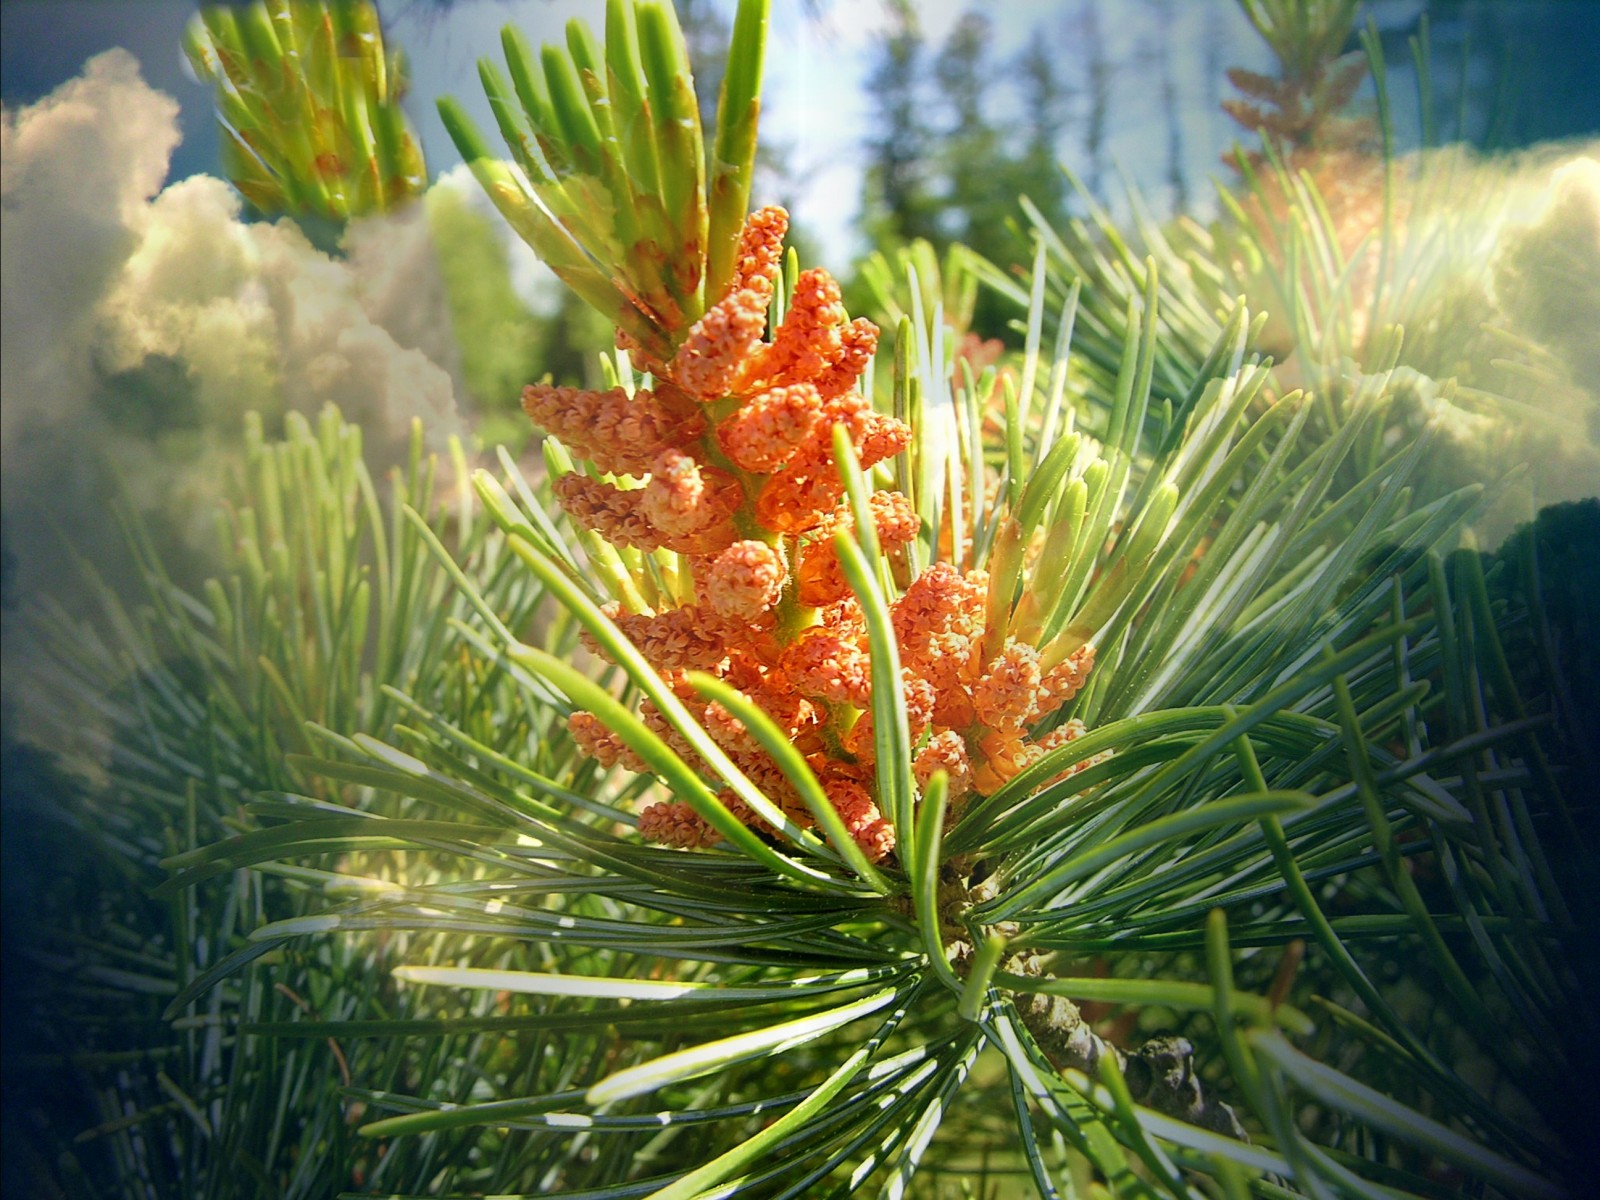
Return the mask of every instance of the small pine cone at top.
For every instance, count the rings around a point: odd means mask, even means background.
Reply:
[[[717,426],[718,440],[723,450],[738,467],[748,472],[769,474],[783,466],[816,428],[823,412],[823,402],[815,386],[808,382],[773,388],[757,393],[748,403]]]
[[[800,601],[808,606],[821,607],[846,599],[853,594],[839,561],[833,539],[836,532],[854,529],[853,514],[848,504],[841,504],[822,524],[812,531],[799,559],[797,574]],[[887,551],[913,542],[920,528],[920,520],[906,497],[900,492],[878,491],[869,496],[869,508],[880,548]]]
[[[993,729],[1013,731],[1021,728],[1037,705],[1042,675],[1038,651],[1032,646],[1009,640],[1003,650],[972,689],[973,708],[978,722]]]
[[[1078,695],[1094,665],[1096,650],[1093,644],[1086,643],[1053,667],[1045,671],[1038,687],[1036,701],[1026,719],[1031,723],[1055,711]]]
[[[620,764],[630,771],[640,772],[648,770],[647,764],[621,738],[592,713],[580,711],[574,713],[568,718],[567,727],[581,753],[596,760],[605,768]]]
[[[683,849],[693,849],[714,846],[722,840],[722,835],[705,821],[689,804],[682,802],[657,802],[646,807],[639,813],[638,828],[644,839]]]
[[[734,543],[718,555],[705,572],[703,600],[723,618],[738,621],[753,621],[776,604],[781,596],[786,573],[781,555],[771,546],[756,540],[742,540]]]
[[[716,671],[727,656],[724,624],[712,613],[694,604],[673,608],[657,614],[644,613],[636,614],[622,613],[619,605],[607,605],[606,613],[646,659],[659,671],[697,670]]]
[[[776,282],[783,251],[783,241],[788,229],[788,214],[782,206],[770,205],[751,212],[745,219],[736,253],[735,275],[728,288],[729,292],[744,289],[765,289],[770,293]]]
[[[933,735],[913,760],[913,774],[920,790],[925,792],[934,774],[940,770],[946,772],[948,779],[948,800],[953,803],[959,801],[970,791],[972,784],[972,767],[964,739],[954,730],[944,730]]]
[[[760,343],[782,255],[782,241],[787,228],[787,214],[780,208],[768,207],[751,214],[746,221],[739,244],[735,274],[725,295],[696,322],[666,369],[669,376],[688,394],[706,402],[726,396]]]
[[[704,432],[704,418],[696,412],[681,416],[670,412],[650,390],[639,389],[631,396],[621,387],[601,391],[537,384],[524,387],[521,406],[535,424],[562,442],[575,456],[592,462],[607,473],[643,476],[663,451],[688,445]]]
[[[740,386],[748,387],[761,382],[781,379],[792,382],[814,379],[839,360],[841,348],[840,328],[847,318],[839,285],[826,270],[812,269],[802,273],[796,282],[789,309],[772,342],[760,347],[751,355],[740,375]]]
[[[660,545],[685,553],[703,554],[721,550],[734,541],[735,533],[730,518],[739,506],[741,494],[737,484],[724,472],[701,465],[692,455],[673,449],[662,452],[651,464],[651,477],[640,493],[640,509],[660,536]]]
[[[642,509],[643,489],[624,490],[610,483],[574,472],[556,478],[552,484],[553,494],[563,509],[581,527],[596,532],[613,545],[651,551],[663,546],[662,535]]]

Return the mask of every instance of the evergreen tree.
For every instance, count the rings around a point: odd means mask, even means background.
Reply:
[[[1189,202],[1187,181],[1184,163],[1182,123],[1178,107],[1176,81],[1174,76],[1172,55],[1174,8],[1172,0],[1150,0],[1156,31],[1156,41],[1151,50],[1152,65],[1158,73],[1160,81],[1160,103],[1166,134],[1166,181],[1170,192],[1173,212],[1186,212]]]
[[[881,248],[895,247],[920,237],[936,240],[935,204],[928,190],[926,175],[930,135],[923,118],[923,101],[916,86],[920,72],[923,41],[909,15],[901,14],[899,27],[883,41],[877,63],[867,81],[867,92],[873,99],[875,137],[869,138],[864,227],[872,243]]]
[[[1083,151],[1086,166],[1085,185],[1097,199],[1104,200],[1103,181],[1105,145],[1108,127],[1113,65],[1108,54],[1101,28],[1098,0],[1088,0],[1079,14],[1079,36],[1086,65],[1087,83]]]
[[[937,168],[943,184],[940,233],[966,242],[986,254],[997,232],[991,220],[994,201],[1003,199],[995,192],[996,169],[1002,162],[999,134],[988,121],[984,111],[989,78],[985,61],[992,30],[988,19],[971,11],[958,21],[935,61],[934,77],[952,119],[937,151]]]
[[[1024,102],[1026,140],[1021,159],[1020,194],[1026,195],[1053,224],[1063,220],[1068,213],[1066,179],[1059,168],[1060,148],[1069,125],[1067,106],[1071,98],[1071,90],[1059,73],[1049,39],[1037,28],[1030,42],[1017,61],[1018,74]]]
[[[1028,254],[1027,242],[1015,231],[1020,214],[1019,197],[1025,196],[1053,221],[1065,217],[1066,182],[1058,168],[1058,149],[1066,124],[1067,91],[1045,38],[1036,34],[1029,48],[1002,70],[992,59],[993,26],[985,16],[971,11],[959,20],[926,71],[919,67],[922,41],[907,19],[885,42],[868,90],[878,106],[880,137],[869,143],[865,230],[877,249],[890,252],[919,238],[928,241],[939,254],[958,241],[1005,269],[1015,268]],[[994,293],[980,296],[973,329],[987,337],[1006,333],[1006,304]],[[992,115],[1008,80],[1023,117],[1008,129],[996,123]],[[933,88],[919,89],[918,80],[927,75]]]
[[[726,66],[726,56],[730,27],[726,19],[712,0],[681,0],[677,5],[678,18],[693,69],[693,83],[703,126],[708,132],[713,130],[718,96]]]

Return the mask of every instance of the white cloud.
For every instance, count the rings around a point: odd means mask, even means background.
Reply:
[[[88,61],[83,73],[37,104],[4,114],[3,370],[0,437],[7,550],[18,559],[18,589],[72,587],[51,522],[73,531],[92,554],[117,537],[106,515],[112,466],[138,506],[203,543],[209,532],[217,481],[249,409],[262,411],[270,427],[288,408],[314,414],[330,400],[365,427],[370,458],[379,465],[400,460],[412,416],[421,416],[433,444],[460,428],[450,371],[455,359],[446,303],[421,209],[371,220],[352,232],[349,260],[334,259],[312,246],[292,222],[246,223],[231,187],[205,175],[162,187],[177,139],[177,103],[146,85],[131,54],[115,49]]]
[[[376,472],[403,460],[411,419],[419,416],[435,447],[460,428],[452,376],[459,358],[423,208],[370,219],[351,230],[344,260],[315,249],[292,222],[246,223],[230,185],[202,175],[163,187],[178,135],[176,102],[146,84],[132,55],[115,49],[89,61],[81,74],[35,105],[4,112],[0,284],[4,353],[0,360],[0,482],[10,596],[31,607],[50,599],[93,628],[96,608],[73,557],[81,555],[126,599],[143,602],[111,507],[120,497],[147,519],[158,551],[179,578],[208,569],[222,481],[237,463],[245,412],[260,410],[270,431],[289,409],[315,415],[330,400],[363,426],[368,460]],[[59,668],[44,657],[36,632],[7,607],[4,646],[8,696],[23,735],[40,736]]]
[[[465,163],[458,163],[439,175],[428,191],[430,201],[439,193],[451,193],[491,223],[507,261],[511,285],[519,299],[535,312],[547,315],[556,312],[564,285],[523,239],[515,233]],[[352,262],[359,260],[358,269],[364,278],[370,273],[359,247],[351,251]],[[382,241],[374,241],[374,248],[381,255],[392,259],[393,247]]]
[[[1522,351],[1513,342],[1508,355],[1525,361],[1525,373],[1507,380],[1507,393],[1523,401],[1506,416],[1520,437],[1514,445],[1518,457],[1538,468],[1528,472],[1522,486],[1527,495],[1525,507],[1513,515],[1526,520],[1538,506],[1600,494],[1600,324],[1600,142],[1577,147],[1527,155],[1530,165],[1509,176],[1502,188],[1507,219],[1494,233],[1491,291],[1505,327],[1534,344]]]
[[[22,420],[62,421],[72,416],[71,393],[83,388],[80,359],[91,328],[96,301],[138,243],[132,224],[163,181],[171,152],[177,143],[176,102],[143,86],[135,59],[121,50],[92,58],[84,73],[29,109],[4,112],[0,137],[0,269],[5,298],[0,314],[6,351],[0,365],[4,404],[0,408],[7,466],[11,465],[16,432]]]

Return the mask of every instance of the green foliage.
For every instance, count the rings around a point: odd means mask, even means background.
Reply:
[[[108,605],[103,638],[57,624],[57,658],[72,666],[63,723],[108,749],[100,818],[74,817],[138,883],[171,872],[135,918],[93,913],[67,932],[78,983],[147,997],[110,1057],[81,1060],[90,1072],[140,1064],[101,1088],[119,1175],[147,1193],[626,1197],[923,1195],[953,1179],[1042,1196],[1561,1196],[1581,1181],[1572,1103],[1593,1053],[1596,961],[1578,939],[1600,916],[1586,870],[1595,812],[1571,787],[1576,711],[1554,664],[1557,640],[1591,628],[1557,571],[1584,567],[1590,508],[1549,519],[1489,570],[1457,541],[1483,490],[1423,476],[1438,432],[1404,424],[1399,303],[1382,271],[1356,346],[1347,267],[1311,184],[1283,171],[1296,218],[1280,240],[1138,221],[1131,239],[1098,209],[1063,223],[1027,206],[1036,255],[1025,281],[927,241],[874,261],[870,280],[896,324],[883,398],[917,433],[907,453],[865,474],[834,439],[857,524],[834,542],[872,641],[876,801],[896,832],[896,855],[870,864],[828,806],[805,759],[749,701],[710,677],[663,680],[600,607],[610,593],[656,586],[640,561],[551,520],[549,491],[502,456],[500,473],[457,471],[453,529],[417,457],[386,522],[350,431],[333,417],[273,448],[249,434],[246,498],[228,525],[229,572],[199,597],[179,594],[147,553],[148,616]],[[708,183],[691,144],[681,41],[662,7],[613,3],[604,60],[581,27],[538,61],[507,37],[513,93],[484,73],[525,180],[492,161],[452,110],[446,116],[498,204],[580,293],[643,340],[705,302],[737,188],[748,186],[760,65],[734,55]],[[983,799],[953,802],[943,775],[917,783],[890,602],[936,561],[986,570],[993,638],[1015,631],[1053,655],[1098,646],[1088,686],[1047,722],[1085,726]],[[791,821],[693,718],[685,686],[744,721],[818,819],[816,832]],[[1022,314],[1019,369],[1004,374],[959,361],[945,316],[969,313],[979,278]],[[727,841],[693,853],[640,843],[636,803],[665,795],[690,803]],[[922,520],[903,560],[881,568],[865,496],[892,479]],[[572,752],[564,716],[595,712],[653,772],[608,771]],[[1272,262],[1279,275],[1287,335],[1235,298],[1234,252]],[[621,231],[637,218],[701,272],[663,273]],[[759,48],[762,5],[742,5],[734,45]],[[611,128],[647,93],[661,104],[648,127]],[[591,203],[601,193],[653,200],[621,215]],[[1286,370],[1260,352],[1275,334],[1300,358]],[[728,793],[767,819],[759,833],[729,813]],[[647,384],[621,356],[606,369],[624,389]],[[130,948],[152,926],[169,930],[155,950]],[[579,632],[616,667],[577,655]]]
[[[878,254],[891,255],[918,241],[927,241],[940,256],[959,246],[1002,265],[1016,262],[1026,244],[1017,231],[1017,198],[1026,196],[1052,221],[1065,218],[1066,191],[1054,151],[1063,125],[1063,85],[1050,50],[1040,38],[1018,60],[1023,118],[1014,128],[997,124],[991,114],[1000,71],[991,56],[992,27],[986,17],[970,12],[957,23],[942,48],[926,63],[924,40],[909,19],[883,40],[868,88],[875,104],[874,133],[868,138],[863,227]],[[978,296],[971,326],[987,338],[1006,334],[1006,306],[1001,298],[986,292]]]
[[[501,892],[580,892],[601,908],[561,915],[466,896],[449,878],[363,896],[260,936],[321,941],[330,929],[380,929],[400,937],[443,925],[585,948],[591,956],[571,975],[403,967],[406,986],[550,999],[550,1014],[513,1005],[507,1028],[554,1031],[562,1020],[609,1023],[628,1049],[613,1072],[584,1091],[491,1092],[461,1106],[425,1080],[414,1098],[379,1096],[367,1136],[399,1139],[464,1127],[582,1128],[606,1150],[540,1177],[544,1193],[693,1195],[716,1185],[748,1195],[899,1194],[921,1168],[982,1154],[1053,1195],[1086,1164],[1108,1187],[1185,1196],[1195,1174],[1325,1195],[1429,1194],[1440,1163],[1513,1194],[1558,1196],[1559,1144],[1528,1113],[1559,1130],[1562,1038],[1548,1022],[1583,992],[1556,949],[1577,900],[1538,845],[1560,793],[1540,764],[1542,731],[1493,673],[1499,645],[1476,577],[1440,554],[1472,494],[1417,506],[1403,484],[1422,452],[1406,447],[1349,490],[1335,485],[1365,433],[1359,421],[1323,438],[1294,396],[1247,424],[1265,372],[1247,357],[1242,311],[1192,380],[1182,417],[1151,423],[1146,408],[1159,339],[1152,278],[1107,403],[1053,400],[1041,368],[1012,410],[1023,509],[1070,522],[1054,619],[1095,631],[1103,659],[1072,712],[1092,727],[986,800],[946,816],[938,783],[916,796],[896,687],[874,689],[880,745],[880,804],[896,823],[900,852],[883,870],[866,869],[796,831],[759,842],[734,821],[727,849],[687,854],[633,842],[629,809],[609,796],[480,752],[445,720],[398,747],[351,741],[321,770],[428,804],[445,822],[378,817],[343,829],[311,816],[202,852],[206,870],[356,847],[373,835],[482,864],[487,847],[528,846],[488,868]],[[748,786],[587,596],[577,559],[516,476],[478,486],[518,556],[736,790]],[[713,820],[720,806],[671,749],[557,657],[531,646],[462,578],[479,619],[468,634],[485,666],[509,671],[528,704],[591,708]],[[904,391],[924,398],[918,428],[937,431],[941,404],[967,429],[982,410],[978,388],[944,392],[936,331],[924,315],[902,326]],[[953,498],[956,532],[996,569],[1004,498],[968,488]],[[1181,1038],[1126,1052],[1081,1014],[1109,1002],[1142,1032]],[[884,587],[845,539],[840,552],[874,628],[884,622]],[[306,1021],[289,1031],[306,1038],[429,1029]],[[921,454],[944,452],[950,472],[981,470],[963,443],[923,432]],[[1497,1074],[1496,1101],[1458,1073],[1466,1044]],[[1401,963],[1432,999],[1421,1010],[1384,983]],[[1102,431],[1101,450],[1047,459],[1080,428]],[[1310,943],[1298,973],[1284,973],[1283,946]],[[1203,1083],[1163,1092],[1166,1070]],[[998,1072],[975,1069],[984,1046],[1000,1056]],[[981,1119],[1004,1106],[1015,1115],[1005,1127]],[[924,511],[947,491],[912,491]],[[1090,495],[1082,516],[1069,498],[1080,483]],[[1252,1141],[1225,1136],[1238,1119]]]
[[[428,179],[420,148],[399,107],[406,83],[401,54],[385,49],[375,5],[366,0],[260,0],[246,7],[204,6],[185,32],[184,51],[200,79],[215,89],[225,172],[251,205],[266,215],[285,213],[315,228],[322,221],[340,227],[353,217],[390,208],[421,194]]]
[[[477,427],[479,439],[486,445],[504,444],[514,450],[526,443],[531,432],[517,405],[522,386],[539,375],[549,357],[550,325],[536,317],[513,288],[505,250],[490,219],[474,210],[465,198],[447,189],[437,189],[427,198],[428,222],[462,356],[462,375],[479,412]]]
[[[1300,83],[1319,77],[1350,40],[1359,7],[1359,0],[1239,0],[1240,7],[1276,57],[1285,78]]]
[[[652,354],[664,353],[673,331],[685,329],[720,295],[731,276],[737,240],[747,209],[754,162],[767,18],[766,0],[741,0],[721,91],[716,129],[707,149],[683,36],[671,5],[640,0],[614,0],[608,5],[604,54],[585,23],[569,23],[566,51],[546,45],[537,60],[516,29],[507,27],[503,41],[510,83],[485,59],[479,72],[517,169],[490,157],[486,142],[454,100],[440,100],[440,115],[462,155],[510,224],[571,289]]]
[[[49,887],[32,892],[35,959],[44,972],[28,1022],[28,1069],[84,1096],[92,1111],[78,1128],[47,1127],[37,1135],[54,1184],[70,1195],[321,1196],[363,1179],[422,1178],[465,1148],[438,1145],[379,1159],[349,1136],[365,1101],[339,1084],[389,1087],[423,1076],[467,1093],[496,1059],[507,1078],[538,1079],[541,1066],[507,1054],[499,1034],[466,1026],[423,1047],[326,1040],[307,1049],[251,1031],[305,1018],[443,1020],[483,1014],[385,986],[385,964],[396,954],[498,953],[467,935],[427,935],[398,943],[363,937],[287,953],[256,928],[321,908],[320,897],[382,893],[432,868],[423,854],[401,863],[369,853],[379,843],[357,837],[357,850],[315,868],[269,865],[245,873],[193,871],[193,890],[160,889],[167,855],[182,862],[216,839],[277,827],[286,815],[363,822],[382,812],[419,831],[411,807],[307,769],[329,738],[397,737],[425,702],[485,745],[561,761],[564,739],[546,743],[547,721],[510,703],[505,679],[468,661],[450,622],[466,612],[428,546],[447,539],[496,603],[526,629],[542,594],[522,573],[505,571],[504,540],[464,507],[446,513],[434,500],[436,473],[416,434],[409,471],[396,474],[388,513],[362,463],[360,432],[329,410],[315,429],[291,415],[286,440],[269,442],[253,419],[245,426],[243,471],[219,517],[222,573],[194,595],[172,585],[137,524],[126,524],[147,603],[131,611],[84,566],[101,606],[94,626],[80,626],[58,613],[33,625],[51,655],[47,685],[60,783],[34,782],[22,814],[75,847]],[[554,649],[570,637],[560,621],[547,629]],[[451,866],[455,884],[470,887],[474,871]],[[533,961],[500,949],[502,960],[522,967]]]
[[[929,239],[936,235],[936,203],[924,178],[929,164],[928,135],[916,86],[921,74],[919,61],[923,46],[921,37],[908,25],[896,31],[883,42],[881,56],[867,82],[867,92],[875,99],[877,136],[868,139],[869,161],[866,176],[866,232],[879,248],[914,239]]]
[[[1539,501],[1584,494],[1599,462],[1589,427],[1599,412],[1572,329],[1587,326],[1595,212],[1585,160],[1479,161],[1461,147],[1401,157],[1335,140],[1330,147],[1280,141],[1269,129],[1258,152],[1238,151],[1241,182],[1221,195],[1226,214],[1208,227],[1187,218],[1158,222],[1137,194],[1129,195],[1132,219],[1118,223],[1069,170],[1085,215],[1058,224],[1025,199],[1021,203],[1047,271],[1043,286],[1055,307],[1079,289],[1083,386],[1093,394],[1108,394],[1127,335],[1126,305],[1147,286],[1146,260],[1156,263],[1162,327],[1154,360],[1152,416],[1184,413],[1190,380],[1241,296],[1259,316],[1252,344],[1275,360],[1267,394],[1303,389],[1314,397],[1312,421],[1327,437],[1347,426],[1371,403],[1384,408],[1357,445],[1341,487],[1376,468],[1392,447],[1426,436],[1434,441],[1414,480],[1424,497],[1438,497],[1473,481],[1492,481],[1509,495],[1478,518],[1482,529],[1499,537],[1532,512],[1527,486],[1512,490],[1504,483],[1520,462],[1544,462]],[[1009,272],[974,255],[966,264],[1021,312],[1030,304],[1030,291]],[[1380,102],[1372,144],[1388,141],[1387,74],[1375,38],[1364,44]],[[1427,95],[1427,47],[1418,46],[1422,94]],[[1553,196],[1543,219],[1530,225],[1528,209]],[[1374,391],[1368,382],[1398,367],[1387,386]],[[1561,294],[1560,317],[1546,301]]]

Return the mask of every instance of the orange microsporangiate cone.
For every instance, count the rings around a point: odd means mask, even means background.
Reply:
[[[686,558],[693,598],[660,611],[626,612],[614,604],[608,613],[735,762],[798,826],[812,825],[812,814],[765,750],[726,709],[697,695],[683,673],[706,670],[742,691],[800,748],[851,835],[872,860],[894,850],[894,830],[875,803],[869,655],[865,620],[840,568],[832,538],[853,522],[834,450],[834,428],[842,425],[863,470],[903,452],[913,440],[907,424],[875,411],[856,387],[878,344],[872,322],[849,319],[832,276],[818,269],[801,273],[784,321],[763,341],[787,225],[783,209],[769,206],[749,215],[741,235],[732,282],[662,362],[630,347],[655,382],[650,390],[594,392],[534,384],[523,392],[529,417],[602,472],[643,481],[628,487],[574,472],[556,481],[555,494],[573,521],[621,547],[673,550]],[[1035,648],[1010,639],[985,662],[987,576],[938,563],[889,606],[900,645],[916,777],[923,785],[936,769],[948,773],[954,798],[992,791],[1050,748],[1082,731],[1071,723],[1036,742],[1027,727],[1075,695],[1094,659],[1091,645],[1043,672]],[[714,844],[720,836],[687,803],[662,800],[642,810],[639,830],[649,839],[685,848]],[[903,495],[886,491],[871,495],[868,506],[881,551],[892,552],[917,538],[920,521]],[[569,724],[581,748],[606,765],[644,766],[594,715],[578,712]],[[704,765],[648,703],[643,719],[692,765]],[[735,815],[758,830],[763,822],[728,791],[721,797]]]

